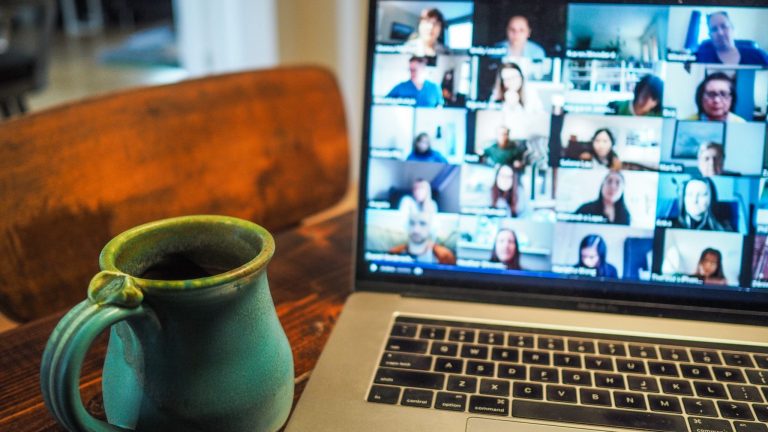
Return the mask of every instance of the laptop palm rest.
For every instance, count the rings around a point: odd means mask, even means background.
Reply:
[[[573,425],[566,427],[536,424],[525,422],[489,419],[483,418],[468,418],[465,432],[564,432],[577,430],[582,431],[598,431],[595,429],[590,429]]]

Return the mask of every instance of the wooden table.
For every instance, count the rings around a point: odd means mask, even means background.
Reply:
[[[277,311],[293,350],[296,381],[294,405],[301,393],[348,295],[352,284],[352,250],[354,217],[352,212],[325,221],[301,227],[276,235],[277,251],[268,269],[268,276]],[[40,361],[45,344],[52,330],[65,311],[23,325],[0,335],[0,432],[29,431],[60,431],[64,429],[57,425],[43,404],[39,380]],[[93,414],[103,418],[101,398],[101,372],[106,346],[106,338],[103,334],[92,348],[83,365],[81,381],[81,393],[85,405]],[[86,286],[82,286],[85,297]]]

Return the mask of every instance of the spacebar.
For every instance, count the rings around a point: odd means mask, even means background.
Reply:
[[[639,412],[612,409],[598,408],[581,405],[552,404],[519,400],[514,400],[512,404],[512,417],[599,426],[610,427],[618,427],[666,432],[688,431],[687,427],[683,417],[645,412]]]

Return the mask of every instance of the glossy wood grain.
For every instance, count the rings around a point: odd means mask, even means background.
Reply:
[[[96,273],[98,252],[110,238],[129,227],[167,217],[194,214],[222,214],[252,220],[272,230],[284,229],[340,200],[348,184],[348,142],[342,101],[335,79],[324,69],[300,67],[222,75],[168,85],[127,91],[59,107],[0,124],[0,232],[0,311],[19,322],[38,318],[78,302],[91,276]]]
[[[269,282],[280,320],[285,329],[293,350],[296,380],[295,402],[300,395],[339,314],[352,285],[352,248],[354,220],[351,212],[327,221],[290,230],[276,236],[277,251],[268,268]],[[0,432],[64,431],[54,421],[43,404],[39,383],[39,367],[43,349],[50,333],[62,315],[61,311],[0,334]],[[84,403],[93,414],[103,416],[100,393],[101,385],[101,369],[106,347],[106,337],[102,336],[87,357],[82,370],[81,391]]]

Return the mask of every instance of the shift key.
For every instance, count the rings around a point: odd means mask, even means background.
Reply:
[[[428,342],[420,340],[397,338],[392,337],[388,341],[386,347],[386,351],[404,352],[417,353],[426,353],[428,346]]]
[[[422,372],[384,368],[378,368],[375,378],[375,383],[399,386],[439,390],[443,388],[445,379],[443,374],[436,373]]]

